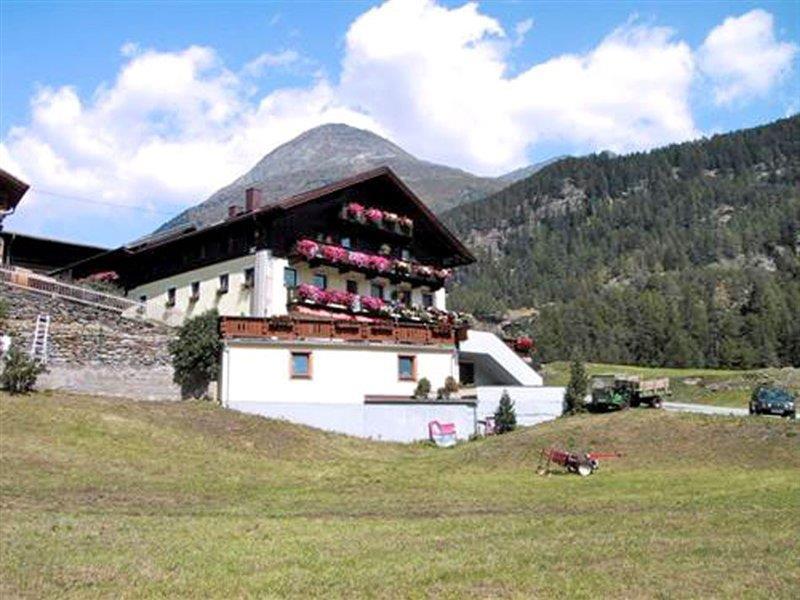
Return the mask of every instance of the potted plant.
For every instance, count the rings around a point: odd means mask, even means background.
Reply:
[[[309,260],[316,257],[319,251],[319,245],[318,243],[308,239],[304,239],[297,242],[296,247],[296,252]]]
[[[376,208],[370,208],[365,211],[365,215],[368,221],[375,225],[379,225],[382,223],[384,215],[383,212]]]
[[[363,223],[365,209],[362,205],[356,202],[350,202],[346,207],[346,215],[350,218]]]

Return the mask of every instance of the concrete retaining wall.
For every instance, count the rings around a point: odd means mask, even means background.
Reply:
[[[498,406],[501,395],[505,389],[514,403],[518,424],[522,426],[529,426],[554,419],[563,414],[564,387],[530,386],[480,386],[476,388],[478,403],[477,411],[478,419],[483,419],[494,414]]]
[[[434,420],[456,424],[458,439],[468,439],[475,431],[475,415],[474,406],[469,404],[418,403],[384,404],[355,404],[301,403],[274,403],[243,402],[229,404],[229,408],[242,412],[299,423],[330,431],[385,441],[408,442],[428,439],[428,423]]]

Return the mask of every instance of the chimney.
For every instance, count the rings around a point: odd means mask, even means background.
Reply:
[[[235,205],[229,205],[228,208],[228,218],[232,218],[237,216],[238,211],[238,207]]]
[[[245,212],[249,213],[259,208],[261,203],[261,190],[257,188],[251,188],[246,188],[245,195]]]

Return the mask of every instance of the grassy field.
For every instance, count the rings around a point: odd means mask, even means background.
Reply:
[[[239,597],[243,596],[344,597],[797,597],[800,575],[800,425],[773,418],[706,417],[644,410],[574,417],[441,451],[423,444],[408,446],[369,442],[231,412],[207,404],[130,402],[55,395],[0,396],[0,597]],[[606,463],[594,477],[536,475],[537,454],[543,446],[555,443],[578,449],[621,451],[623,458]]]
[[[788,387],[796,392],[800,392],[800,368],[741,370],[654,368],[622,365],[587,363],[586,367],[589,374],[615,373],[637,375],[650,378],[667,377],[671,378],[672,401],[747,408],[752,389],[760,382],[769,381]],[[542,373],[547,385],[566,385],[569,379],[569,362],[554,362],[543,366]]]

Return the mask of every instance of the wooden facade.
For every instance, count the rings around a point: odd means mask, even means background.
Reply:
[[[101,271],[116,271],[120,277],[119,282],[127,289],[133,289],[141,284],[166,278],[176,274],[267,249],[276,257],[290,257],[297,239],[308,238],[338,243],[347,238],[353,250],[376,254],[385,244],[390,247],[389,258],[401,258],[404,252],[419,262],[445,268],[474,263],[474,257],[438,220],[420,200],[387,168],[383,167],[312,191],[261,207],[252,206],[249,212],[237,212],[226,220],[202,229],[190,226],[141,240],[91,259],[71,265],[63,270],[74,278],[82,278]],[[342,207],[351,202],[357,202],[380,209],[407,215],[414,221],[413,235],[405,236],[341,219]]]
[[[220,333],[223,339],[271,339],[284,341],[309,340],[339,340],[349,342],[363,342],[420,345],[455,345],[457,341],[465,340],[466,329],[448,325],[436,325],[401,323],[385,320],[375,320],[368,322],[294,316],[290,317],[255,318],[249,317],[221,317],[220,322]]]

